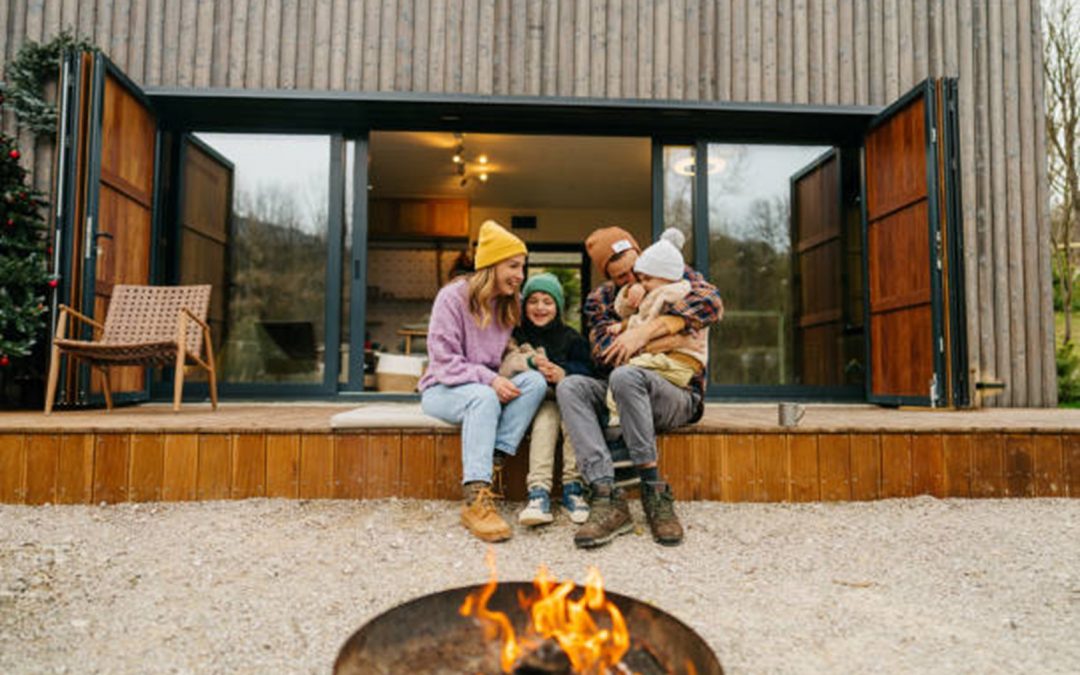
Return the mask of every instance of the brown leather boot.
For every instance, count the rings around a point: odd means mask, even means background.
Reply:
[[[641,497],[643,507],[654,541],[663,545],[672,546],[680,544],[685,536],[674,507],[674,497],[669,484],[662,482],[651,483],[642,481],[641,486]]]
[[[484,541],[491,542],[497,542],[509,539],[512,533],[510,526],[499,514],[495,507],[495,500],[501,496],[493,492],[489,483],[477,481],[468,483],[463,486],[465,504],[461,513],[461,522],[473,535]]]
[[[593,548],[608,543],[617,536],[630,532],[633,528],[632,516],[622,490],[608,485],[594,486],[590,501],[590,510],[587,520],[578,530],[574,538],[575,545],[580,548]]]

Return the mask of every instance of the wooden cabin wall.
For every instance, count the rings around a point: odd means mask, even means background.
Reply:
[[[973,379],[1001,379],[1008,388],[988,405],[1049,406],[1056,404],[1039,0],[473,0],[0,0],[0,59],[10,60],[26,40],[45,41],[64,27],[92,39],[138,84],[154,86],[410,91],[512,95],[886,105],[926,76],[960,77],[964,260],[968,312],[967,333]],[[40,189],[52,185],[53,148],[20,132],[18,139]],[[3,122],[10,133],[15,129],[9,112]]]

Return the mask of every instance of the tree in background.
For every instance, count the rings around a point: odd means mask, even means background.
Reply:
[[[1049,183],[1051,194],[1051,233],[1055,276],[1059,285],[1058,289],[1065,315],[1064,344],[1072,341],[1071,320],[1074,288],[1075,260],[1072,250],[1073,240],[1080,222],[1080,4],[1075,0],[1047,0],[1044,4],[1044,71],[1046,95],[1046,123],[1049,154],[1048,161]]]
[[[0,133],[0,375],[5,383],[21,376],[41,376],[36,372],[38,364],[31,358],[44,334],[47,309],[45,305],[47,291],[57,282],[49,275],[47,264],[46,226],[41,213],[45,202],[39,193],[28,186],[27,172],[19,163],[20,153],[12,138]]]

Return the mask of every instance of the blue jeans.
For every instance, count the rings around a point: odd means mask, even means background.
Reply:
[[[424,413],[450,423],[462,425],[462,451],[463,483],[477,481],[492,482],[494,449],[514,455],[547,391],[547,382],[539,372],[530,370],[514,376],[511,380],[522,392],[519,396],[505,405],[501,404],[494,389],[490,386],[476,383],[455,386],[435,385],[422,392],[422,409]]]

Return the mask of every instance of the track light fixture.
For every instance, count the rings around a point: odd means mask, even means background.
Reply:
[[[455,132],[454,137],[455,145],[451,160],[454,166],[455,174],[461,178],[458,182],[460,188],[466,188],[470,181],[474,178],[481,183],[486,183],[489,178],[489,157],[485,154],[478,155],[474,161],[479,168],[478,172],[470,173],[468,168],[470,161],[464,138],[464,134]]]

